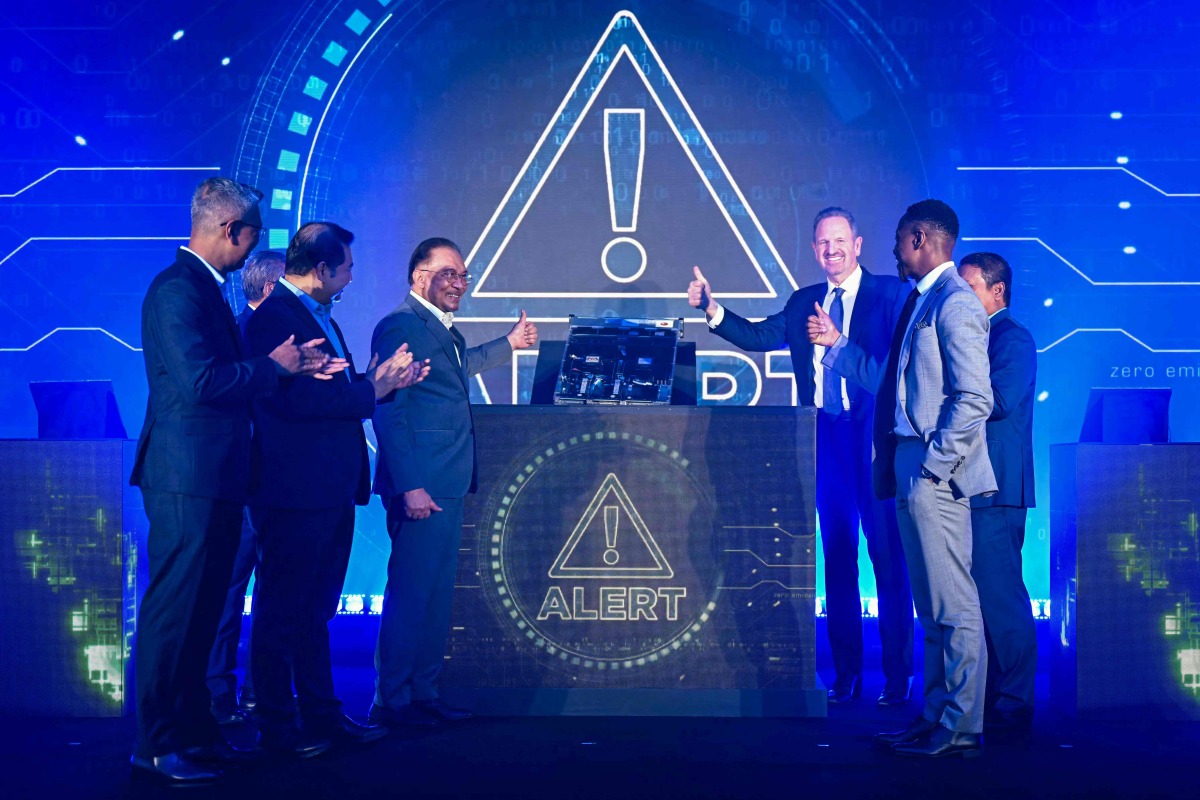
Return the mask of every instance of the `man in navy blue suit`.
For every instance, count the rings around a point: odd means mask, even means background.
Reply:
[[[305,758],[321,754],[334,743],[365,744],[387,733],[383,728],[360,725],[344,715],[333,685],[328,624],[337,612],[352,545],[356,505],[366,505],[370,496],[370,473],[362,421],[372,416],[378,402],[424,377],[404,345],[372,358],[365,373],[358,373],[342,332],[331,316],[333,300],[353,279],[352,234],[334,223],[316,222],[302,225],[288,246],[285,276],[249,319],[246,341],[251,353],[263,352],[277,337],[322,338],[328,355],[346,359],[349,366],[326,382],[303,378],[283,382],[273,394],[256,400],[254,446],[265,479],[249,499],[260,559],[252,633],[252,668],[262,749],[278,757]],[[303,728],[296,725],[296,703]]]
[[[251,400],[276,389],[283,375],[327,375],[344,367],[311,342],[284,335],[253,358],[247,352],[221,288],[230,273],[241,267],[263,233],[258,190],[225,178],[209,178],[196,189],[191,205],[191,232],[187,247],[180,247],[174,263],[153,279],[142,305],[142,342],[150,395],[130,483],[141,488],[150,525],[148,543],[149,582],[139,607],[135,650],[137,734],[131,765],[136,771],[180,786],[215,782],[222,774],[210,765],[237,761],[245,755],[228,748],[211,713],[205,676],[240,537],[243,508],[252,476],[251,443]]]
[[[254,530],[246,509],[243,514],[242,533],[223,613],[209,661],[207,681],[211,695],[211,707],[214,718],[222,725],[237,724],[245,721],[244,713],[254,709],[253,684],[248,660],[239,704],[236,681],[237,651],[241,634],[245,594],[251,576],[257,564],[257,544]],[[252,313],[270,293],[284,272],[284,254],[273,250],[261,250],[253,253],[240,271],[243,292],[248,304],[235,318],[244,339],[247,324]]]
[[[863,640],[858,575],[858,540],[860,523],[875,573],[885,686],[877,701],[880,705],[899,705],[909,700],[912,674],[913,620],[912,598],[892,500],[877,500],[871,485],[871,425],[876,387],[861,387],[820,365],[826,348],[810,344],[806,321],[816,305],[833,314],[850,339],[876,359],[885,361],[900,308],[907,292],[896,277],[871,275],[857,263],[863,241],[851,212],[832,206],[819,212],[814,219],[812,248],[827,280],[795,291],[782,311],[753,324],[718,304],[698,267],[689,289],[689,304],[704,310],[714,333],[748,352],[790,348],[799,404],[817,406],[817,503],[825,564],[827,625],[836,676],[828,695],[831,702],[842,703],[858,700],[862,687]]]
[[[1032,726],[1037,649],[1036,634],[1029,594],[1023,582],[1021,552],[1025,536],[1027,510],[1035,503],[1032,443],[1032,428],[1037,356],[1036,346],[1030,332],[1010,315],[1012,269],[1002,256],[982,251],[962,257],[958,271],[982,302],[991,319],[988,349],[994,406],[985,426],[988,452],[999,489],[994,495],[972,497],[973,564],[971,573],[978,588],[988,650],[988,663],[984,724],[987,734],[1027,736]]]
[[[432,361],[429,379],[377,407],[373,423],[379,446],[374,490],[384,502],[392,546],[375,659],[378,681],[369,721],[386,726],[426,727],[469,719],[470,711],[447,705],[439,696],[438,678],[444,659],[462,528],[465,495],[476,490],[478,474],[469,385],[475,374],[511,361],[513,351],[535,345],[538,330],[523,314],[507,335],[470,348],[452,320],[471,281],[458,246],[446,238],[429,238],[417,245],[407,266],[410,291],[398,307],[379,322],[372,336],[372,349],[387,352],[406,342],[416,357]]]

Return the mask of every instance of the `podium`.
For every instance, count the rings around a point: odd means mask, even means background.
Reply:
[[[1200,444],[1067,444],[1051,446],[1051,622],[1056,642],[1051,654],[1051,702],[1060,710],[1082,716],[1127,719],[1200,719]]]
[[[136,542],[145,540],[148,527],[139,491],[127,486],[136,443],[112,439],[63,441],[37,440],[0,440],[0,460],[5,472],[0,484],[1,536],[6,544],[0,556],[0,627],[6,640],[0,650],[0,713],[44,716],[119,716],[130,709],[131,645],[136,612]]]
[[[480,487],[466,504],[451,634],[441,683],[448,697],[469,701],[479,714],[825,716],[827,699],[815,675],[815,536],[814,409],[580,406],[541,407],[483,406],[474,408]]]

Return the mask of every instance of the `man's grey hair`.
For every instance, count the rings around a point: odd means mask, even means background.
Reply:
[[[214,177],[206,180],[198,186],[193,196],[191,207],[191,225],[194,232],[213,232],[223,224],[233,220],[242,219],[247,212],[261,201],[263,193],[256,188],[222,177]]]
[[[844,208],[834,206],[823,209],[816,215],[813,221],[813,240],[816,241],[816,231],[821,221],[833,217],[839,217],[845,219],[851,229],[853,237],[858,238],[860,235],[857,223],[852,213]]]
[[[272,250],[255,251],[247,260],[241,271],[242,288],[248,302],[257,303],[263,301],[266,285],[275,283],[283,276],[285,269],[285,254]]]

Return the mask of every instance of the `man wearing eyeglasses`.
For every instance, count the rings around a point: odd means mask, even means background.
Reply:
[[[260,356],[250,358],[222,289],[229,273],[241,268],[262,234],[258,190],[225,178],[209,178],[197,188],[191,204],[191,236],[170,266],[153,279],[142,305],[142,342],[150,394],[130,484],[140,487],[150,525],[148,544],[149,582],[139,607],[135,650],[137,733],[132,763],[135,772],[178,785],[204,784],[222,777],[214,765],[236,763],[247,755],[228,746],[210,712],[206,672],[241,535],[242,511],[251,481],[251,400],[276,390],[282,376],[311,376],[327,380],[347,365],[318,348],[320,338],[299,345],[291,336]]]
[[[513,351],[533,346],[537,340],[537,328],[522,315],[507,335],[470,349],[452,321],[470,281],[460,249],[449,239],[433,238],[419,243],[409,262],[410,295],[375,327],[372,352],[393,352],[406,341],[415,359],[430,359],[431,370],[425,381],[396,394],[392,402],[376,406],[374,425],[379,447],[374,490],[384,501],[392,547],[376,654],[377,683],[369,722],[389,727],[426,727],[470,718],[471,712],[449,706],[439,698],[437,682],[444,656],[460,539],[465,495],[476,490],[477,472],[468,382],[475,374],[508,362]]]

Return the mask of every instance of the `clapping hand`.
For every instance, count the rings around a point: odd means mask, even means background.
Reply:
[[[413,363],[413,356],[408,350],[408,345],[404,342],[391,357],[380,363],[378,353],[373,355],[367,369],[366,378],[373,384],[376,400],[381,399],[397,389],[406,387],[414,382],[411,367]]]
[[[291,335],[268,355],[283,371],[290,375],[308,375],[318,379],[328,380],[335,374],[347,368],[348,362],[342,358],[335,358],[318,348],[326,339],[315,339],[300,345],[295,344],[295,336]]]

